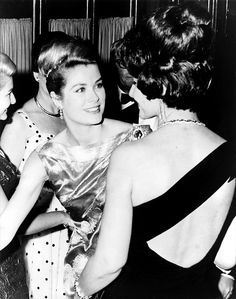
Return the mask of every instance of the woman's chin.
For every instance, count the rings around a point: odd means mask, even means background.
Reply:
[[[8,116],[7,115],[7,111],[4,111],[0,116],[0,120],[6,120]]]

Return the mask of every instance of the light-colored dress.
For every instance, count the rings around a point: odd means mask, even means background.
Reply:
[[[64,265],[63,261],[69,246],[68,229],[58,230],[52,229],[41,233],[24,237],[23,243],[24,245],[24,254],[27,276],[27,282],[29,290],[29,298],[40,299],[62,299],[66,298],[63,283],[63,277]],[[26,160],[35,149],[48,141],[54,136],[51,134],[45,133],[40,131],[35,124],[23,110],[18,110],[17,112],[25,121],[27,126],[31,129],[33,134],[26,142],[25,151],[24,156],[20,165],[19,170],[22,171]],[[53,194],[52,190],[44,188],[38,201],[35,208],[47,212],[59,210],[64,210],[58,199]],[[45,204],[49,205],[45,208]]]
[[[108,138],[102,143],[98,143],[87,146],[67,146],[58,142],[53,139],[45,144],[38,152],[39,156],[44,164],[48,177],[57,196],[73,220],[76,221],[77,228],[73,230],[70,240],[70,245],[65,260],[64,283],[68,298],[72,298],[73,291],[72,287],[76,276],[81,273],[88,259],[94,252],[96,245],[98,234],[105,198],[106,175],[110,157],[113,150],[119,145],[124,142],[139,139],[146,135],[151,131],[149,126],[134,125],[132,128],[115,136]]]

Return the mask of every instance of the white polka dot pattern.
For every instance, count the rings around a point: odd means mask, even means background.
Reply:
[[[30,298],[39,299],[66,299],[66,297],[63,285],[64,258],[68,249],[68,232],[65,228],[64,230],[37,234],[25,238],[24,243],[25,259],[27,274],[27,281],[29,289],[29,294]],[[26,141],[24,157],[23,158],[19,170],[21,171],[27,159],[33,150],[42,145],[54,136],[51,134],[41,132],[28,116],[23,110],[18,110],[17,113],[22,116],[25,121],[27,126],[31,129],[33,133],[31,137]],[[65,210],[55,196],[51,201],[48,211]]]

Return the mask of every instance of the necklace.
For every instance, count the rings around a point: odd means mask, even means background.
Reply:
[[[172,119],[174,120],[167,121],[161,124],[158,128],[159,130],[162,126],[163,127],[167,125],[175,124],[179,124],[183,123],[192,124],[200,126],[205,126],[205,124],[197,120],[187,119]]]
[[[50,112],[43,107],[39,102],[37,98],[38,97],[34,97],[35,102],[38,107],[46,114],[53,117],[60,117],[60,113],[59,112],[55,114]]]

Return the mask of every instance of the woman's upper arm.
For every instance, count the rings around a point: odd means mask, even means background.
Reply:
[[[25,145],[27,137],[28,130],[23,119],[19,114],[15,113],[12,119],[12,122],[8,124],[5,126],[1,136],[1,146],[8,156],[13,164],[18,168],[23,157],[25,150]]]
[[[129,171],[131,166],[128,161],[128,154],[126,146],[122,146],[114,152],[111,158],[107,176],[106,200],[98,245],[98,252],[103,255],[113,271],[116,271],[124,265],[127,259],[128,252],[131,234],[132,220],[132,179]]]
[[[215,264],[222,268],[227,270],[232,268],[235,267],[236,263],[236,232],[235,234],[236,228],[236,218],[235,216],[228,228],[220,247],[217,253],[215,260]]]
[[[0,187],[0,216],[1,214],[4,210],[8,203],[7,197],[6,196],[1,186]]]
[[[18,185],[6,208],[2,214],[0,218],[0,223],[8,223],[9,227],[14,234],[34,205],[37,200],[47,176],[43,165],[36,152],[33,152],[27,160],[24,168]],[[12,219],[15,219],[13,224]]]

